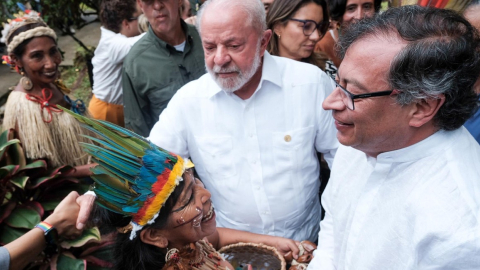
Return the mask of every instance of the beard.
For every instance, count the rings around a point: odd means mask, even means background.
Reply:
[[[255,74],[260,66],[261,62],[260,52],[261,48],[260,41],[257,45],[256,52],[252,64],[247,70],[243,71],[231,61],[228,66],[220,66],[214,65],[211,70],[206,64],[206,68],[208,72],[217,84],[223,90],[228,93],[232,93],[238,90],[244,86]],[[229,78],[220,78],[218,73],[237,73],[237,75]]]

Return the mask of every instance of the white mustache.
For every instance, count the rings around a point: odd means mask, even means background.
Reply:
[[[228,67],[223,67],[215,65],[212,70],[213,72],[218,73],[225,73],[236,72],[240,72],[240,70],[239,68],[234,66]]]

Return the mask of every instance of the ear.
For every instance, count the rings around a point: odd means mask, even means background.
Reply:
[[[436,98],[423,99],[412,105],[414,106],[412,110],[411,117],[409,124],[410,126],[419,128],[432,120],[445,101],[445,97],[443,94]]]
[[[12,65],[18,67],[18,68],[22,68],[23,67],[23,63],[22,65],[21,60],[16,57],[15,54],[12,53],[9,55]]]
[[[267,29],[263,34],[260,46],[261,46],[261,55],[262,57],[267,47],[272,36],[272,31],[269,29]]]
[[[280,23],[278,22],[274,25],[273,30],[273,31],[277,36],[281,36],[283,31],[284,26]]]
[[[168,240],[164,235],[164,234],[163,230],[151,228],[147,228],[143,230],[142,230],[140,234],[140,238],[142,242],[161,248],[166,248],[168,245]]]
[[[121,23],[121,29],[128,29],[130,28],[129,21],[126,19],[124,19]],[[122,32],[121,30],[120,32]]]

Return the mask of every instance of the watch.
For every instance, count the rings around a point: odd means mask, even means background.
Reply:
[[[37,228],[41,229],[44,233],[44,237],[47,245],[46,246],[45,250],[44,250],[47,255],[50,255],[58,252],[58,248],[57,244],[58,238],[58,233],[55,227],[50,224],[46,222],[41,222],[34,227]]]

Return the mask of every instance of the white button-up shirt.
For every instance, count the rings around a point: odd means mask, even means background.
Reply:
[[[161,115],[159,121],[152,130],[149,139],[157,145],[182,156],[191,156],[199,175],[212,195],[212,200],[216,210],[218,226],[265,234],[282,236],[302,240],[306,239],[317,240],[321,210],[318,197],[319,187],[319,167],[316,150],[325,154],[325,159],[331,163],[338,144],[333,119],[330,112],[324,111],[320,105],[333,88],[331,81],[326,74],[315,66],[279,57],[275,57],[265,53],[261,80],[255,93],[247,100],[243,100],[234,94],[228,94],[219,87],[208,74],[186,85],[177,92]]]
[[[116,33],[101,26],[101,37],[92,60],[94,83],[92,92],[94,93],[97,98],[105,102],[115,104],[123,104],[122,79],[122,66],[124,60],[131,48],[144,34],[129,38],[119,33]]]
[[[326,215],[322,222],[319,237],[319,245],[314,258],[308,269],[363,269],[367,270],[379,269],[398,270],[415,269],[480,269],[480,147],[466,129],[462,127],[456,131],[440,131],[420,142],[407,148],[381,154],[376,159],[367,156],[362,152],[349,147],[341,146],[338,151],[333,165],[330,181],[322,197]]]

